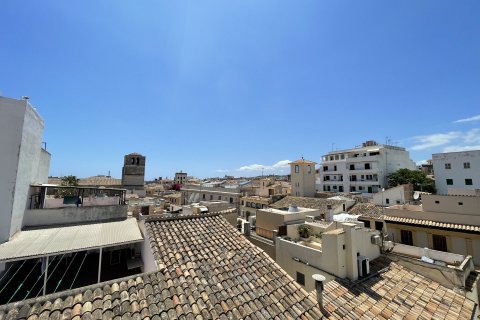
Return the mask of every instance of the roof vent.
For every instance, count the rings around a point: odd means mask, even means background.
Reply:
[[[297,206],[295,205],[290,205],[288,211],[289,212],[299,212],[299,210]]]

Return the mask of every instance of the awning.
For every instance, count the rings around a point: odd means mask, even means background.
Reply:
[[[99,248],[139,242],[144,241],[138,225],[136,219],[131,218],[122,221],[88,224],[72,226],[57,227],[20,231],[9,241],[0,245],[0,262],[4,262],[34,258]]]

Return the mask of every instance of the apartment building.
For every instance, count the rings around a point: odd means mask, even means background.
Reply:
[[[405,148],[389,145],[380,145],[373,141],[365,141],[361,146],[352,149],[332,151],[322,157],[322,160],[316,183],[318,191],[345,192],[358,192],[368,194],[376,193],[387,186],[387,176],[399,169],[406,168],[412,170],[416,170],[416,165],[414,161],[410,159],[409,153]]]
[[[175,184],[185,185],[187,182],[187,173],[185,172],[180,171],[175,173],[175,179],[174,177]]]
[[[432,156],[434,175],[435,173],[435,183],[438,194],[448,194],[448,189],[454,188],[457,189],[480,189],[480,150],[470,151],[454,152],[433,154]]]

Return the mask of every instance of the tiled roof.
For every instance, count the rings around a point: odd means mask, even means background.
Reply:
[[[348,212],[348,213],[361,216],[361,218],[383,219],[383,214],[382,207],[376,205],[372,203],[356,203],[356,204],[352,206]]]
[[[148,220],[145,225],[155,259],[160,271],[130,277],[68,292],[46,296],[0,307],[0,320],[21,318],[36,319],[111,319],[117,317],[121,319],[297,319],[321,319],[321,314],[314,297],[310,295],[260,249],[253,245],[224,219],[217,215],[199,216],[160,220]]]
[[[415,225],[423,226],[433,228],[439,228],[444,229],[465,231],[469,232],[480,233],[480,226],[460,224],[433,221],[420,219],[400,217],[385,215],[383,219],[387,222]]]
[[[434,319],[472,319],[477,305],[463,295],[445,287],[383,256],[371,262],[371,270],[380,270],[387,267],[386,271],[356,284],[343,281],[331,281],[325,284],[324,299],[324,307],[332,319]]]
[[[333,209],[333,207],[341,205],[345,202],[343,201],[326,199],[306,197],[301,197],[287,196],[282,199],[270,205],[271,207],[276,208],[283,208],[288,206],[293,205],[300,207],[314,209],[319,209],[323,213],[327,213],[327,205],[331,205]]]
[[[80,186],[120,186],[122,185],[122,181],[123,180],[110,177],[91,177],[87,178],[79,179],[78,184]]]
[[[290,163],[291,164],[304,164],[302,163],[309,164],[315,164],[317,163],[312,161],[306,160],[302,158],[302,159],[297,160]]]
[[[185,296],[191,303],[184,308],[194,308],[205,318],[217,318],[221,317],[243,319],[251,318],[272,319],[276,317],[318,319],[320,314],[315,301],[263,251],[250,243],[224,219],[218,216],[193,219],[147,222],[146,228],[150,237],[153,254],[157,264],[167,277],[167,285],[172,284],[175,290],[173,299]],[[185,311],[178,314],[188,314]]]

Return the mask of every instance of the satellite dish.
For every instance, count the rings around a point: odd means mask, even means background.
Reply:
[[[421,195],[420,196],[420,192],[419,191],[415,191],[413,197],[414,200],[419,200]]]

